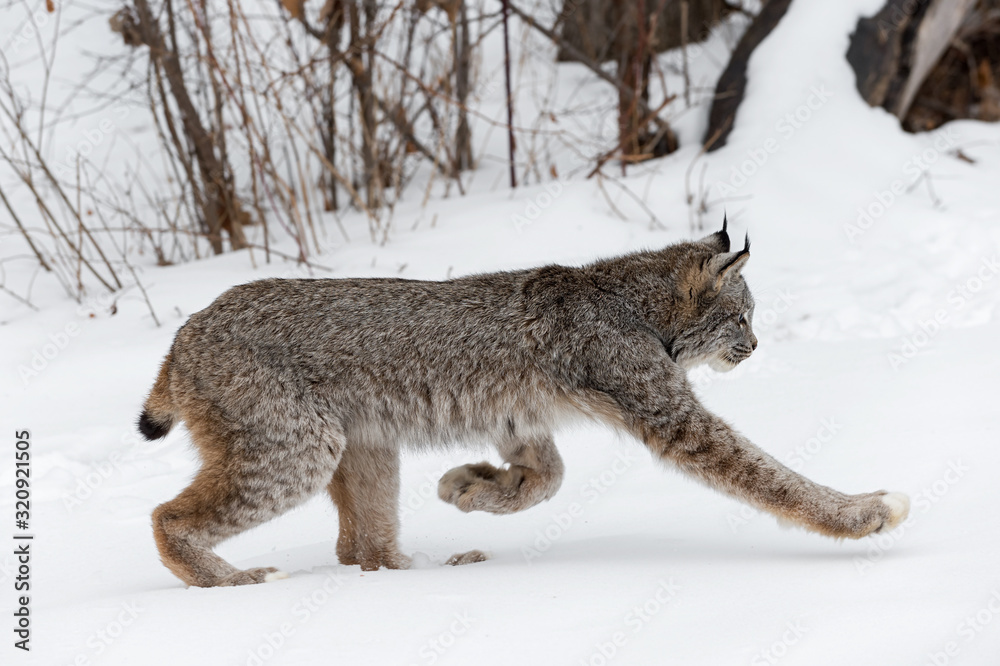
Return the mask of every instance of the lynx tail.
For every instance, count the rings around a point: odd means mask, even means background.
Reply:
[[[151,392],[145,403],[143,411],[139,417],[137,426],[140,432],[146,439],[150,441],[162,438],[167,435],[174,423],[174,410],[169,386],[170,382],[169,375],[172,362],[172,355],[168,354],[161,366],[159,374]]]

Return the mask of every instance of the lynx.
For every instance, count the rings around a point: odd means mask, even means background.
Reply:
[[[495,447],[505,464],[499,467],[483,462],[453,468],[439,480],[438,497],[462,510],[513,514],[553,497],[565,471],[552,434],[563,423],[581,417],[598,420],[637,438],[656,456],[706,484],[795,525],[833,537],[855,539],[896,526],[908,515],[908,496],[884,491],[849,495],[815,483],[782,465],[701,405],[687,379],[685,370],[702,363],[728,371],[750,356],[758,343],[751,326],[755,304],[741,272],[749,257],[749,241],[733,252],[725,221],[722,230],[700,239],[575,267],[551,265],[533,269],[476,275],[440,282],[393,279],[267,279],[235,287],[189,319],[178,332],[139,419],[139,429],[148,439],[163,438],[175,423],[184,420],[201,458],[201,468],[187,489],[153,511],[153,532],[163,563],[187,585],[207,587],[259,583],[287,576],[273,567],[239,570],[212,552],[220,542],[283,513],[325,488],[339,511],[338,561],[367,570],[410,566],[397,543],[400,450],[403,446],[421,448],[484,443]],[[485,560],[485,553],[473,551],[452,556],[449,565]]]

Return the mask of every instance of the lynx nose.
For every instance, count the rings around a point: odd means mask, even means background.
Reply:
[[[752,350],[756,349],[758,345],[758,341],[756,337],[757,336],[752,335],[751,338],[751,346]]]

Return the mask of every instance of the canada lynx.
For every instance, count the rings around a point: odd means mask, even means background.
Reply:
[[[230,289],[179,329],[140,418],[139,429],[149,439],[164,437],[175,422],[185,420],[203,463],[194,481],[176,498],[153,511],[154,535],[164,564],[188,585],[213,586],[258,583],[286,576],[272,567],[238,570],[211,550],[222,541],[283,513],[326,487],[339,512],[338,559],[366,570],[409,567],[397,544],[400,448],[484,442],[494,445],[507,465],[499,468],[485,462],[453,468],[439,480],[439,497],[464,511],[517,512],[551,498],[560,486],[564,466],[553,442],[553,431],[571,418],[590,417],[632,434],[661,458],[711,486],[799,526],[833,537],[859,538],[899,524],[908,514],[909,498],[899,493],[844,494],[801,477],[762,451],[698,403],[684,370],[702,362],[727,371],[748,357],[758,344],[750,326],[755,304],[740,272],[749,257],[749,244],[733,253],[726,226],[706,238],[575,267],[553,266],[434,282],[385,279],[262,280]],[[451,557],[452,564],[480,561],[486,555],[476,550]]]

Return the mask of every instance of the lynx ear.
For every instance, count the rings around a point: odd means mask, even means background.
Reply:
[[[699,242],[710,246],[718,252],[722,253],[729,252],[730,248],[730,239],[727,230],[727,218],[724,212],[723,226],[721,230],[703,238]]]
[[[722,288],[726,280],[739,274],[749,258],[750,244],[748,234],[745,239],[745,245],[742,250],[735,252],[728,252],[717,254],[704,264],[702,271],[702,282],[704,291],[710,294],[717,294]]]

